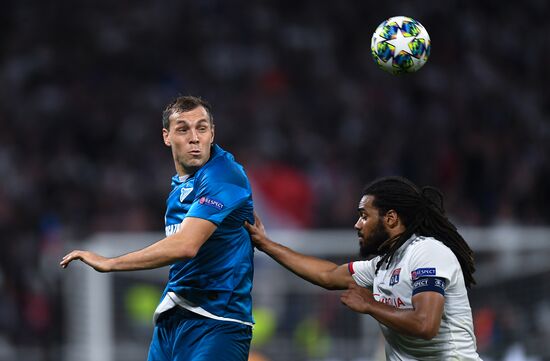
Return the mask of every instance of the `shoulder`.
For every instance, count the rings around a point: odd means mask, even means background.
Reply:
[[[432,237],[423,237],[419,236],[411,242],[408,248],[408,257],[411,264],[420,267],[435,267],[440,273],[440,270],[445,270],[450,271],[454,269],[461,269],[458,260],[452,250],[440,241]]]
[[[435,238],[431,237],[418,236],[408,245],[406,252],[408,254],[408,258],[413,262],[428,262],[451,266],[458,262],[455,255],[450,248]]]
[[[440,241],[433,237],[420,236],[416,236],[412,241],[408,247],[410,252],[415,253],[419,253],[428,252],[433,254],[434,252],[437,254],[444,253],[442,254],[448,253],[452,254],[452,252],[449,247],[448,247]]]
[[[369,260],[362,260],[350,262],[348,265],[348,268],[351,274],[365,272],[374,272],[375,269],[377,264],[381,258],[380,256],[377,256]]]
[[[358,285],[365,287],[372,287],[375,277],[376,265],[380,257],[376,257],[370,260],[364,261],[357,261],[348,263],[348,270],[352,277]]]
[[[248,179],[241,164],[235,161],[233,155],[225,151],[218,146],[214,146],[212,157],[197,173],[196,177],[200,180],[208,180],[208,182],[221,183],[229,183],[237,185],[246,186],[248,185]]]

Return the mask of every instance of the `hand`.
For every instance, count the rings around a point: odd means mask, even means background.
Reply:
[[[357,312],[364,313],[369,313],[370,307],[376,301],[371,290],[367,288],[359,286],[355,283],[350,283],[347,290],[341,295],[341,302],[348,307],[353,310]]]
[[[80,260],[86,264],[90,266],[99,272],[108,272],[111,270],[110,263],[110,259],[99,255],[89,251],[75,250],[64,256],[60,264],[61,268],[65,268],[74,260]]]
[[[253,225],[245,221],[244,225],[250,235],[252,241],[255,247],[260,248],[264,240],[268,238],[263,223],[255,211],[254,216],[255,221]]]

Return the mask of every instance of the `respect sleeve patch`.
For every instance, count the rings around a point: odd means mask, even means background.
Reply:
[[[434,277],[432,276],[436,276],[436,268],[419,268],[411,272],[411,277],[413,281],[423,277],[429,276]]]
[[[224,207],[224,204],[221,202],[212,198],[209,198],[204,196],[199,199],[199,204],[209,206],[217,209],[221,211]]]
[[[412,295],[414,295],[423,292],[430,291],[437,292],[445,296],[445,291],[446,283],[445,279],[436,277],[425,277],[417,279],[412,283],[413,289]]]

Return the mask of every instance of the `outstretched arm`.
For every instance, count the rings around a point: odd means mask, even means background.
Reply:
[[[300,277],[314,284],[322,287],[326,289],[346,289],[350,282],[354,282],[348,270],[347,265],[338,265],[329,261],[302,254],[269,239],[265,231],[263,224],[257,214],[254,214],[255,218],[254,226],[245,221],[245,226],[249,233],[256,248],[262,251],[286,268]]]
[[[439,331],[444,305],[444,296],[437,292],[422,292],[414,295],[412,299],[413,309],[401,309],[379,302],[374,299],[372,291],[354,284],[350,284],[349,289],[342,294],[341,301],[348,307],[357,312],[368,314],[375,318],[376,320],[397,332],[429,340],[436,336]]]
[[[179,231],[143,249],[117,257],[111,258],[104,257],[89,251],[75,250],[65,255],[60,263],[61,267],[65,268],[74,260],[80,260],[100,272],[125,271],[150,269],[162,267],[173,263],[180,260],[193,258],[196,255],[200,248],[213,233],[216,229],[216,225],[206,220],[198,218],[188,217],[183,220],[180,226]]]

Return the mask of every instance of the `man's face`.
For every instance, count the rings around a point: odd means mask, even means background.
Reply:
[[[360,248],[360,255],[363,257],[379,254],[378,248],[382,243],[390,238],[390,236],[384,225],[383,219],[380,215],[378,209],[373,206],[374,197],[370,195],[365,195],[360,200],[358,209],[359,213],[359,218],[354,227],[358,232]]]
[[[174,112],[169,118],[169,129],[163,129],[163,136],[165,144],[171,147],[177,171],[179,175],[189,175],[194,173],[208,161],[210,156],[211,145],[214,139],[214,126],[210,123],[210,119],[208,114],[204,107],[200,106],[192,110],[184,112]]]

